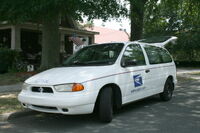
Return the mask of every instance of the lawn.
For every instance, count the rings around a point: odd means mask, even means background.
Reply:
[[[177,76],[178,83],[179,82],[184,83],[182,82],[187,82],[195,80],[195,79],[181,76]]]
[[[200,72],[195,72],[197,73],[191,73],[191,75],[193,75],[200,76]]]
[[[37,73],[35,72],[21,72],[17,73],[10,73],[0,74],[0,85],[7,85],[16,84],[22,82],[23,82],[28,78],[33,75]]]
[[[18,93],[7,93],[3,94],[0,94],[0,114],[8,113],[13,112],[19,111],[24,109],[23,108],[17,99],[17,97]]]

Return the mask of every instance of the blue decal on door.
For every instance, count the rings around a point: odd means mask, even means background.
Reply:
[[[135,87],[138,87],[143,85],[142,77],[139,73],[139,75],[135,75],[133,76],[134,84]]]

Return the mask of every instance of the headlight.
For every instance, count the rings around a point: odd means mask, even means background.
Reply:
[[[84,86],[82,84],[74,83],[72,84],[66,84],[54,86],[55,90],[59,92],[73,92],[80,91],[84,90]]]
[[[28,90],[29,86],[27,83],[24,83],[22,86],[22,90]]]

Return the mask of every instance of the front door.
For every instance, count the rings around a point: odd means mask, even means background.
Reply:
[[[146,63],[142,48],[141,47],[140,45],[136,44],[131,44],[126,47],[126,48],[122,58],[122,68],[125,74],[124,75],[125,81],[126,83],[125,102],[130,102],[141,98],[143,93],[148,89],[147,87],[146,80],[145,75],[146,77]]]

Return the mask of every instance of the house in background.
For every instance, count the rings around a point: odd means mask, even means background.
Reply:
[[[41,54],[42,34],[42,29],[40,24],[31,23],[27,23],[14,25],[9,23],[5,21],[0,23],[0,47],[9,48],[15,50],[20,51],[26,55],[28,59],[34,58],[34,54],[35,55]],[[59,31],[60,30],[61,39],[60,37],[61,47],[60,52],[63,53],[67,54],[71,54],[78,49],[84,46],[84,45],[88,45],[94,43],[95,38],[94,40],[96,34],[100,34],[98,32],[79,29],[76,23],[72,22],[70,23],[64,20],[62,20],[61,19]],[[65,28],[67,27],[74,27],[72,28]],[[83,43],[82,42],[80,46],[80,41],[84,42]],[[36,62],[40,64],[40,61]]]
[[[123,30],[118,30],[110,29],[103,27],[97,27],[95,26],[91,28],[83,29],[79,28],[77,23],[72,20],[70,22],[68,18],[68,20],[62,19],[60,22],[60,28],[59,26],[60,34],[60,41],[61,47],[60,52],[63,57],[67,57],[67,56],[72,54],[78,50],[79,49],[90,44],[95,44],[111,42],[124,42],[129,41],[129,36],[127,32]],[[21,24],[14,25],[4,21],[5,22],[0,22],[0,47],[8,48],[19,51],[23,54],[23,56],[29,64],[35,64],[39,65],[40,63],[42,46],[42,26],[41,24],[31,23],[29,22]],[[72,28],[66,28],[68,27],[74,27]]]
[[[121,29],[118,30],[106,28],[104,27],[100,27],[94,26],[90,28],[86,28],[87,30],[95,32],[99,32],[99,34],[95,34],[95,40],[94,42],[98,44],[99,43],[115,42],[125,42],[129,41],[129,34],[125,31],[127,30]]]

